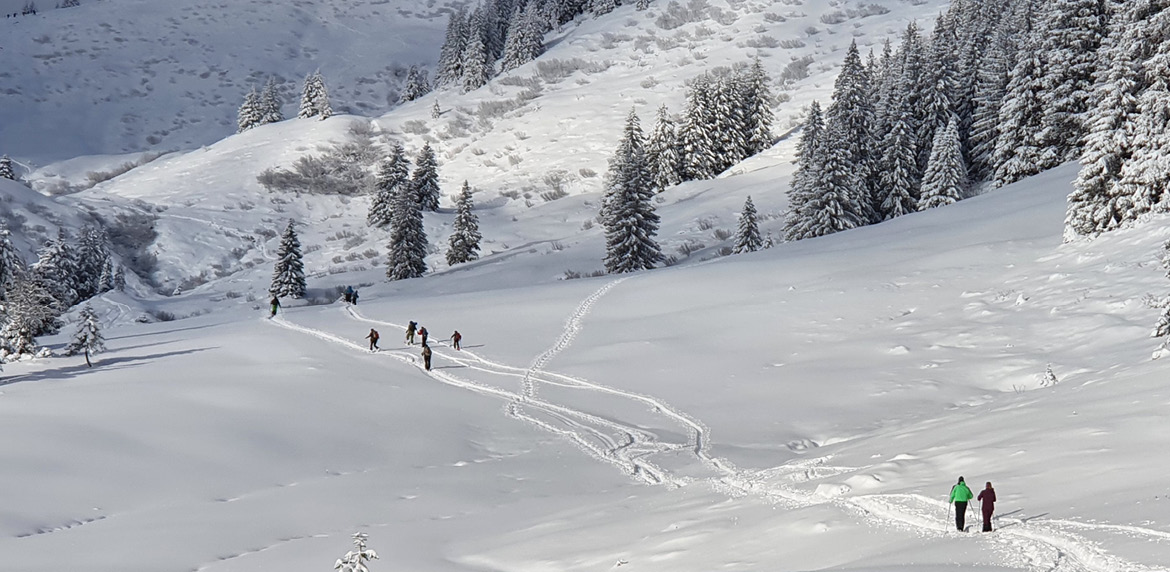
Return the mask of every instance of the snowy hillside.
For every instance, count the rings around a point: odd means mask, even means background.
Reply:
[[[364,113],[382,112],[397,103],[397,94],[409,66],[434,62],[451,3],[433,2],[427,5],[401,1],[322,1],[304,2],[176,0],[87,0],[76,8],[40,11],[39,15],[0,20],[5,67],[0,73],[0,89],[6,96],[0,111],[0,152],[41,165],[79,155],[194,148],[235,133],[236,113],[246,91],[274,76],[285,96],[285,115],[295,115],[303,77],[319,68],[327,76],[336,110]]]

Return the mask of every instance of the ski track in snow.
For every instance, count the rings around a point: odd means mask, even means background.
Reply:
[[[732,496],[757,496],[792,509],[829,503],[875,527],[896,527],[939,536],[965,535],[952,529],[953,517],[944,501],[916,494],[883,494],[848,496],[798,488],[799,484],[858,471],[865,468],[828,466],[828,457],[793,461],[779,467],[753,471],[736,469],[730,462],[709,455],[709,430],[702,422],[650,396],[633,393],[544,369],[551,359],[569,347],[581,329],[584,319],[597,301],[629,276],[609,282],[582,301],[570,316],[559,339],[525,368],[497,363],[468,350],[443,350],[436,339],[435,356],[483,373],[521,379],[521,390],[516,392],[434,370],[425,373],[440,382],[506,400],[507,414],[570,440],[593,457],[615,464],[632,476],[648,484],[682,486],[695,480],[670,474],[646,458],[661,452],[686,450],[716,475],[703,481]],[[1170,570],[1164,566],[1145,566],[1107,553],[1097,545],[1065,529],[1074,529],[1127,534],[1161,542],[1170,539],[1170,533],[1133,526],[1087,523],[1066,520],[998,518],[996,533],[970,535],[984,543],[1009,566],[1040,572],[1149,572]],[[539,383],[579,389],[625,398],[642,404],[690,432],[690,441],[684,444],[662,444],[654,434],[627,424],[536,397]],[[280,316],[270,319],[272,323],[367,353],[367,349],[358,343],[330,333],[294,324]],[[412,350],[385,350],[375,353],[423,369]],[[350,305],[343,308],[351,319],[406,330],[402,325],[366,318]],[[552,421],[522,411],[521,405]],[[982,525],[977,516],[969,521],[974,528]]]

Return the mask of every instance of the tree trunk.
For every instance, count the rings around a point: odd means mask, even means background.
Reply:
[[[87,367],[92,367],[92,365],[89,358],[89,351],[87,347],[85,350],[85,357],[87,365]]]

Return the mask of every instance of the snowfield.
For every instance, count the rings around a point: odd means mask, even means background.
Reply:
[[[662,2],[641,13],[628,6],[553,33],[547,55],[468,95],[443,90],[388,112],[379,99],[393,87],[381,66],[436,57],[447,7],[360,1],[303,3],[84,1],[82,6],[4,24],[5,57],[35,58],[0,75],[18,103],[0,110],[0,144],[23,164],[35,189],[0,180],[0,193],[17,246],[29,256],[46,237],[96,218],[158,235],[140,255],[158,258],[153,275],[95,299],[109,347],[89,369],[81,356],[31,359],[3,365],[0,390],[0,572],[53,568],[102,572],[327,570],[361,531],[381,557],[370,570],[469,571],[775,571],[1150,572],[1170,569],[1165,410],[1170,398],[1161,342],[1148,337],[1159,312],[1143,301],[1170,286],[1158,261],[1170,229],[1165,214],[1091,241],[1062,244],[1064,206],[1078,167],[1073,163],[950,206],[851,231],[738,256],[719,256],[749,194],[759,210],[762,232],[781,235],[795,143],[789,131],[813,99],[825,102],[848,41],[876,49],[913,19],[928,28],[943,2],[875,0],[889,12],[847,16],[857,3],[713,1],[690,21]],[[658,195],[659,241],[677,265],[635,274],[564,279],[601,269],[605,238],[596,220],[602,180],[625,114],[636,107],[647,130],[660,103],[681,112],[685,81],[704,70],[744,61],[758,52],[776,81],[778,145],[714,180],[687,182]],[[385,281],[386,232],[365,225],[369,197],[272,194],[261,188],[256,175],[347,137],[369,127],[377,144],[401,139],[412,156],[427,141],[438,149],[444,196],[440,212],[426,214],[431,273],[415,280]],[[371,114],[287,121],[228,136],[249,72],[272,69],[297,82],[319,64],[341,108]],[[296,219],[310,291],[269,318],[267,292],[280,231]],[[455,194],[465,179],[472,183],[484,241],[481,260],[449,268],[445,261]],[[998,492],[996,532],[954,532],[946,494],[961,474],[976,492],[989,480]],[[142,137],[165,129],[156,150],[184,147],[81,191],[91,174],[143,159]],[[429,372],[402,334],[412,319],[429,329],[435,360]],[[155,57],[152,97],[138,97],[119,81]],[[59,354],[74,326],[40,341]],[[357,307],[336,301],[346,284],[360,290]],[[394,10],[407,36],[374,17]],[[363,339],[372,327],[383,335],[377,353]],[[449,346],[455,329],[463,334],[462,351]],[[141,101],[140,121],[121,120]],[[567,196],[543,198],[558,184]]]

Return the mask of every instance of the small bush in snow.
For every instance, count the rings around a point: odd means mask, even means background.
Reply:
[[[890,9],[878,4],[868,4],[862,3],[855,9],[847,9],[847,13],[849,17],[858,17],[863,18],[875,15],[882,15],[890,13]]]
[[[170,312],[156,309],[157,310],[149,310],[147,313],[157,321],[162,322],[167,322],[177,320],[176,315]]]
[[[780,74],[780,80],[786,83],[798,81],[809,77],[809,67],[814,61],[813,56],[805,56],[789,63]]]
[[[715,229],[713,233],[713,237],[717,240],[725,240],[731,237],[733,233],[729,230],[720,228],[721,229]]]
[[[420,135],[427,134],[430,130],[425,121],[421,120],[410,120],[404,122],[401,127],[401,129],[404,133]]]
[[[579,70],[587,74],[604,72],[612,65],[610,61],[593,62],[580,58],[573,58],[566,60],[559,59],[541,60],[536,61],[537,75],[547,83],[556,83],[568,77]]]
[[[779,47],[787,49],[795,49],[802,48],[806,46],[805,42],[798,38],[788,38],[790,39],[781,40],[779,43]]]
[[[828,25],[835,25],[844,22],[849,18],[844,12],[839,11],[821,15],[820,20],[821,22]]]
[[[776,48],[780,46],[780,42],[771,36],[765,35],[758,36],[760,37],[750,39],[745,42],[748,47],[757,48]]]
[[[764,14],[764,19],[769,22],[776,23],[782,23],[787,21],[787,18],[779,14],[769,12]]]

